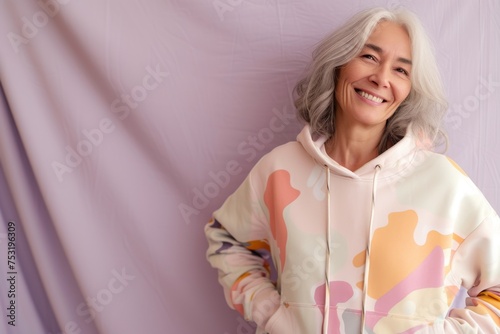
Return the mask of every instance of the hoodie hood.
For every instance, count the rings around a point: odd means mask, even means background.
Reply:
[[[372,179],[376,166],[380,166],[380,173],[379,177],[384,178],[396,174],[408,166],[412,161],[418,149],[417,143],[415,140],[411,126],[408,127],[405,137],[389,149],[374,159],[368,162],[356,171],[352,171],[342,166],[325,153],[324,143],[329,139],[325,136],[319,136],[316,138],[312,137],[310,125],[306,125],[302,130],[297,137],[297,141],[301,144],[308,154],[319,164],[327,167],[335,174],[356,179]]]

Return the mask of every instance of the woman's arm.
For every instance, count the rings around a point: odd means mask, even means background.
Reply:
[[[497,214],[493,214],[480,224],[461,244],[454,255],[452,261],[452,275],[457,279],[461,279],[463,285],[468,291],[465,308],[451,310],[448,317],[441,323],[434,324],[435,333],[474,333],[495,334],[500,333],[500,219]]]
[[[266,322],[279,306],[280,298],[274,283],[270,279],[269,263],[258,251],[264,249],[269,250],[268,238],[269,232],[265,210],[261,205],[261,201],[252,188],[250,175],[237,190],[226,201],[221,208],[214,213],[214,218],[204,227],[209,246],[207,253],[207,258],[211,265],[218,270],[219,281],[223,288],[228,305],[242,314],[246,320],[251,320],[264,329]]]

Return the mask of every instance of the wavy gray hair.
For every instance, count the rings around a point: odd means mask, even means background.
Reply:
[[[435,146],[440,136],[446,143],[446,136],[441,128],[441,122],[447,109],[447,104],[440,76],[430,40],[418,18],[412,13],[403,9],[390,10],[383,8],[373,8],[361,12],[352,17],[348,22],[322,40],[313,52],[313,57],[307,76],[297,83],[294,90],[297,95],[295,102],[299,117],[310,125],[313,134],[331,136],[335,131],[335,89],[337,70],[358,55],[377,24],[382,21],[391,21],[402,25],[407,31],[411,40],[412,54],[412,61],[411,90],[408,96],[401,104],[393,115],[388,119],[383,136],[379,145],[379,154],[403,138],[410,123],[415,134]]]

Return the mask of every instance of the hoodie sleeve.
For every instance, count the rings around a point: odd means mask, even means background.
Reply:
[[[218,270],[219,281],[223,288],[226,300],[229,306],[242,314],[246,320],[253,321],[263,328],[272,314],[276,311],[279,305],[280,298],[274,283],[270,280],[270,269],[269,262],[265,259],[264,254],[269,251],[267,213],[262,204],[262,199],[257,196],[252,186],[250,174],[243,183],[225,202],[221,208],[214,213],[214,218],[204,227],[209,246],[207,253],[207,258],[211,265]]]
[[[462,285],[467,289],[468,294],[465,307],[461,309],[452,309],[443,323],[435,323],[433,327],[433,333],[469,333],[500,334],[500,219],[497,214],[493,214],[480,224],[462,243],[453,257],[452,264],[455,279],[461,280]]]

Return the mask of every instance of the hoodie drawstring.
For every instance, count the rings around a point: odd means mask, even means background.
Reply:
[[[324,312],[323,327],[322,334],[328,334],[329,321],[330,305],[331,294],[330,287],[330,266],[331,244],[331,226],[330,221],[331,215],[330,198],[331,200],[330,183],[331,177],[329,168],[325,164],[327,199],[327,227],[326,250],[325,279],[325,297]],[[370,257],[371,243],[372,239],[376,197],[377,181],[378,175],[381,169],[381,165],[376,165],[375,168],[372,184],[371,209],[370,218],[368,240],[368,244],[366,250],[365,267],[363,285],[363,295],[361,321],[361,334],[365,333],[364,332],[366,317],[366,309],[368,282],[368,277],[370,266]]]
[[[366,306],[368,295],[368,282],[370,267],[370,256],[371,246],[373,231],[373,225],[375,209],[377,182],[378,173],[382,170],[380,165],[376,165],[373,178],[372,190],[371,203],[371,208],[369,229],[368,236],[368,242],[365,255],[365,267],[363,283],[363,295],[362,306],[361,333],[363,334],[365,326],[366,318]]]
[[[326,184],[327,192],[327,228],[326,249],[325,288],[324,316],[323,323],[323,329],[322,333],[327,334],[328,332],[329,319],[330,307],[330,298],[331,294],[330,289],[330,269],[331,239],[331,226],[330,221],[331,219],[330,198],[330,172],[329,167],[325,165],[325,168],[327,180]]]

